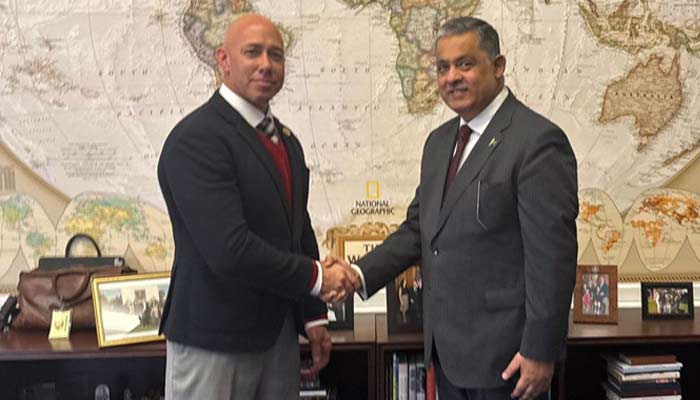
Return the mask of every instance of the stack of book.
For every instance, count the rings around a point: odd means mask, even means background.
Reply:
[[[669,354],[639,355],[625,354],[603,356],[607,362],[607,381],[602,383],[607,400],[681,400],[680,371],[683,363],[678,362],[675,355]]]

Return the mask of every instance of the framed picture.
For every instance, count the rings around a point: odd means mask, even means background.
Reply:
[[[694,313],[693,290],[692,282],[641,282],[642,314],[642,319],[646,320],[663,319],[694,319]]]
[[[423,327],[422,311],[423,307],[422,286],[422,278],[420,266],[412,266],[401,274],[391,283],[386,287],[387,311],[387,330],[389,334],[398,333],[421,332]]]
[[[382,242],[386,236],[382,235],[339,235],[334,239],[333,252],[336,257],[343,259],[350,263],[354,263],[360,258]],[[328,303],[329,329],[354,329],[354,296],[350,296],[345,302],[339,303]]]
[[[96,278],[91,281],[98,341],[99,347],[103,347],[162,340],[164,336],[158,334],[159,325],[170,281],[170,272],[126,275]]]
[[[576,323],[590,323],[617,324],[618,319],[617,278],[617,266],[613,265],[577,265],[576,284],[574,291],[574,306],[573,321]]]

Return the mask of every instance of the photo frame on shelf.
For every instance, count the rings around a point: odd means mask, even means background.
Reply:
[[[422,332],[423,324],[423,315],[422,276],[420,266],[412,266],[396,277],[392,283],[388,284],[386,288],[387,310],[387,331],[389,334],[400,333],[411,333]]]
[[[573,323],[586,323],[617,324],[618,318],[617,265],[578,265],[576,273],[576,285],[574,291],[574,300]]]
[[[378,245],[382,243],[386,236],[382,235],[336,235],[333,246],[333,254],[337,257],[342,259],[350,263],[354,263],[358,259]],[[340,303],[328,303],[329,329],[354,329],[354,295],[348,297],[347,301]]]
[[[104,347],[163,340],[165,336],[157,334],[170,281],[170,272],[157,273],[137,274],[95,278],[91,281],[91,285],[99,347]]]
[[[694,315],[693,286],[692,282],[641,282],[642,316],[643,320],[694,319]]]

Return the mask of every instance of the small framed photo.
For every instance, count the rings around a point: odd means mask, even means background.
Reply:
[[[422,278],[420,266],[411,266],[386,286],[387,316],[387,331],[389,334],[400,333],[415,333],[422,332],[423,324],[423,313]]]
[[[574,291],[574,306],[573,321],[576,323],[588,323],[617,324],[618,320],[617,277],[617,266],[613,265],[577,265],[576,284]]]
[[[98,342],[99,347],[104,347],[128,344],[164,340],[164,335],[158,335],[159,327],[163,309],[170,282],[170,272],[138,274],[96,278],[91,281],[92,296],[94,305]]]
[[[694,319],[693,287],[692,282],[641,282],[642,314],[642,319],[646,320],[663,319]]]

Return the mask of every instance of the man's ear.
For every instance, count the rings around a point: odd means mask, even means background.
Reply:
[[[215,56],[216,61],[220,72],[222,76],[229,71],[229,64],[228,55],[225,50],[221,47],[216,49]]]
[[[504,55],[497,55],[493,61],[495,72],[496,78],[499,79],[503,78],[505,72],[506,64],[506,59]]]

